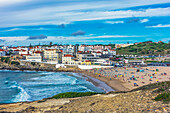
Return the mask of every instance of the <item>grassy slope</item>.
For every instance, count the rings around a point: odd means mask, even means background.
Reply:
[[[120,54],[127,54],[131,55],[129,54],[138,55],[160,55],[158,54],[163,55],[170,54],[170,44],[166,43],[148,43],[144,42],[141,44],[131,45],[131,46],[119,48],[117,49],[117,53]]]
[[[152,90],[154,89],[153,93],[158,93],[159,95],[154,99],[158,101],[162,100],[165,101],[170,101],[170,95],[169,91],[170,85],[170,81],[166,81],[168,82],[163,82],[151,84],[140,87],[130,91],[112,92],[111,92],[108,94],[113,93],[125,93],[141,90]],[[98,94],[100,93],[90,92],[79,92],[81,93],[73,92],[66,92],[68,93],[64,93],[58,94],[52,97],[53,98],[57,99],[60,98],[73,98],[78,97],[89,96],[97,94]]]

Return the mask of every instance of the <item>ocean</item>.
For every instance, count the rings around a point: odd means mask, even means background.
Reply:
[[[88,78],[80,76],[79,77],[77,73],[65,72],[43,72],[27,71],[21,72],[23,71],[14,71],[4,70],[0,70],[0,103],[11,103],[29,101],[42,100],[40,99],[51,97],[57,94],[67,92],[105,92],[104,90],[100,88],[95,86],[90,82],[86,80]]]

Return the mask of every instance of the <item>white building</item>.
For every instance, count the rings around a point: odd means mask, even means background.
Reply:
[[[79,60],[75,59],[72,55],[68,54],[67,54],[63,56],[62,59],[62,63],[65,64],[79,64],[81,62]]]
[[[109,50],[109,54],[113,56],[116,55],[116,51],[114,50]]]
[[[42,61],[42,57],[43,55],[41,51],[37,51],[30,56],[26,56],[25,59],[27,61],[37,62],[41,62]]]
[[[43,61],[48,62],[57,63],[61,63],[62,61],[62,53],[58,51],[60,50],[52,49],[47,49],[49,50],[44,50],[43,55]]]
[[[6,56],[6,51],[1,49],[0,50],[0,56]]]
[[[28,54],[28,51],[27,51],[23,49],[22,48],[19,52],[19,55]]]
[[[79,51],[89,51],[88,47],[85,45],[80,45],[78,48]]]
[[[102,54],[104,55],[108,55],[109,53],[109,51],[107,50],[103,50]]]

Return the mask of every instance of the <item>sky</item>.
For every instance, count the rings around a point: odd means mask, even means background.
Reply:
[[[128,43],[126,42],[132,43],[152,40],[155,42],[159,41],[170,42],[170,0],[104,0],[0,0],[0,45],[17,46],[27,46],[31,43],[32,45],[43,44],[49,44],[51,41],[54,44],[103,44]]]

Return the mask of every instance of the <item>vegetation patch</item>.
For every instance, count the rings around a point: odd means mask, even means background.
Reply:
[[[146,85],[135,89],[134,90],[130,90],[132,91],[145,90],[149,90],[157,88],[161,90],[161,88],[165,90],[167,90],[170,86],[170,81],[165,81],[167,82],[162,82],[151,84]]]
[[[20,63],[16,61],[12,61],[11,64],[18,65],[20,65]]]
[[[35,62],[31,62],[31,65],[35,66],[37,64]]]
[[[170,44],[168,43],[159,42],[161,43],[155,43],[151,41],[146,41],[148,42],[144,42],[139,44],[132,45],[127,47],[123,47],[119,48],[116,50],[118,54],[122,54],[133,55],[158,55],[156,56],[160,55],[163,55],[170,54],[170,49],[169,51],[170,47]]]
[[[144,61],[147,63],[159,63],[159,61]]]
[[[10,59],[9,57],[1,57],[1,62],[9,63]]]
[[[157,97],[156,96],[154,100],[159,101],[170,101],[170,92],[165,92],[161,94],[160,93]]]
[[[97,94],[103,94],[103,93],[89,92],[67,92],[65,93],[61,93],[54,96],[52,98],[58,99],[61,98],[73,98],[78,97],[89,96]]]

